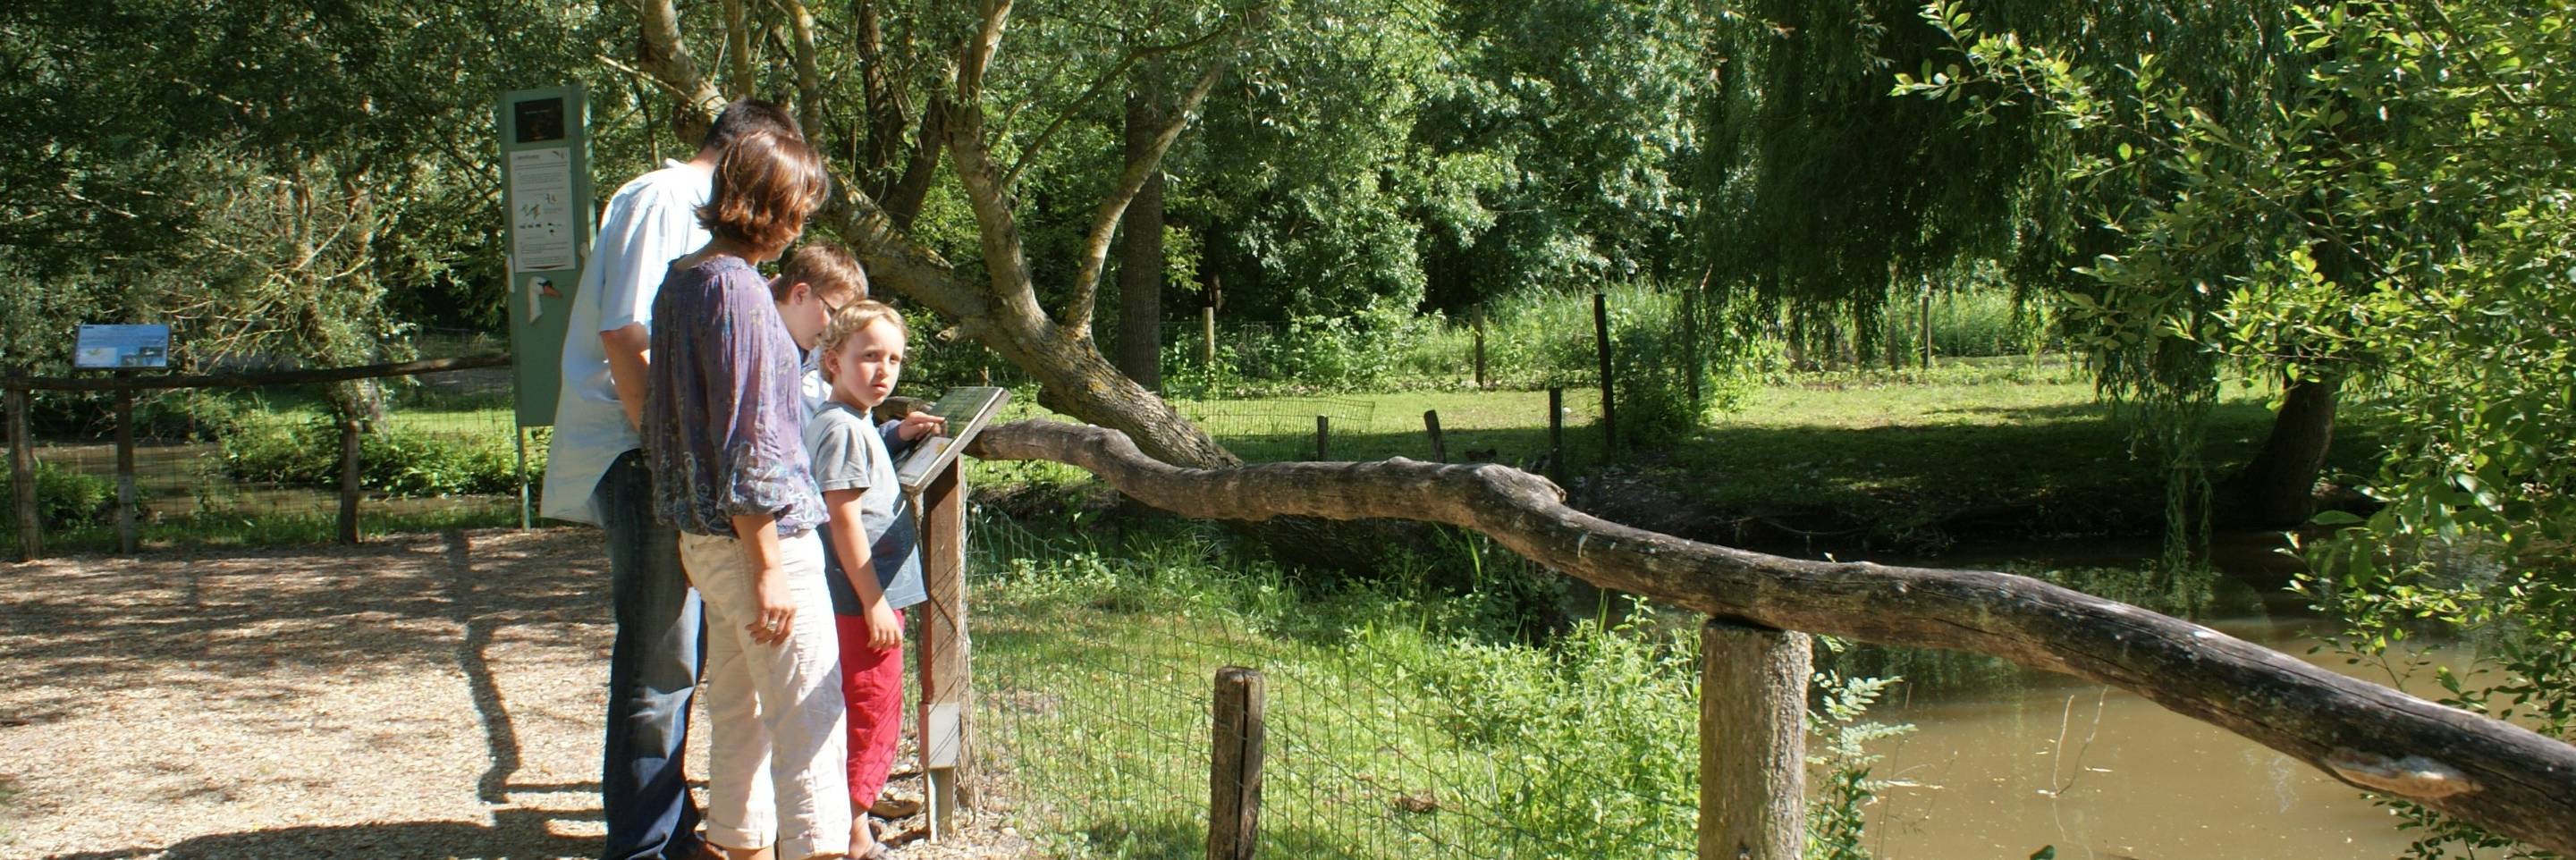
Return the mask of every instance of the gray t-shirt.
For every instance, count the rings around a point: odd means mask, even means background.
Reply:
[[[860,489],[861,527],[871,544],[870,556],[881,589],[890,608],[903,609],[926,600],[920,568],[917,524],[897,482],[894,466],[878,428],[861,411],[840,402],[827,403],[805,423],[804,443],[811,460],[811,472],[820,492]],[[861,615],[865,611],[844,573],[829,528],[821,529],[827,550],[827,580],[836,614]]]

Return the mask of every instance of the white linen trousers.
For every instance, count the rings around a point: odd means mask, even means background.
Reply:
[[[759,617],[752,570],[738,539],[682,533],[679,552],[689,577],[703,598],[707,640],[704,695],[710,720],[709,806],[705,814],[709,840],[727,848],[757,848],[777,843],[776,857],[789,860],[847,852],[851,823],[845,771],[845,707],[841,689],[836,626],[824,576],[824,558],[819,535],[811,531],[779,538],[781,570],[795,609],[788,640],[778,646],[753,643],[748,626]]]

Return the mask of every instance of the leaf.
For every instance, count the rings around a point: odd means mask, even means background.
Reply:
[[[2055,860],[2056,854],[2053,844],[2048,846],[2044,846],[2030,855],[2028,860]]]

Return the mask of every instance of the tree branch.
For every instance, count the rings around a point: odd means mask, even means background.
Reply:
[[[694,59],[687,50],[671,0],[638,0],[639,21],[642,37],[638,66],[678,97],[678,114],[685,119],[673,125],[701,130],[725,101],[722,95],[700,75]],[[684,142],[693,149],[702,135],[683,133]]]
[[[2417,699],[2191,623],[2028,578],[2001,573],[1794,560],[1676,538],[1597,519],[1564,506],[1562,490],[1540,477],[1499,465],[1435,465],[1399,459],[1369,463],[1283,463],[1223,469],[1184,469],[1146,458],[1125,435],[1104,428],[1026,420],[986,429],[968,451],[992,459],[1039,459],[1072,464],[1098,474],[1131,498],[1187,516],[1249,521],[1292,515],[1340,520],[1391,518],[1443,523],[1484,532],[1528,559],[1607,588],[1633,592],[1716,617],[1886,644],[1983,652],[2027,666],[2121,687],[2180,714],[2218,726],[2308,763],[2357,788],[2408,799],[2550,851],[2576,854],[2576,747],[2515,725]]]
[[[936,118],[924,120],[941,125],[954,171],[975,217],[992,295],[999,301],[1017,306],[1035,322],[1043,324],[1049,319],[1036,304],[1035,293],[1007,189],[1001,186],[984,137],[977,107],[938,99],[930,107]]]
[[[957,76],[957,103],[967,109],[980,111],[984,76],[998,51],[1012,6],[1011,0],[985,0],[981,13],[981,20],[977,34],[964,50]]]
[[[800,0],[782,0],[785,13],[792,26],[797,92],[795,110],[800,123],[810,139],[821,131],[822,110],[821,99],[821,79],[818,66],[816,42],[816,22],[809,8]]]
[[[743,0],[722,0],[727,49],[727,96],[732,99],[748,98],[754,93],[750,32]]]
[[[1023,150],[1003,176],[1003,184],[1007,187],[1016,185],[1016,179],[1046,146],[1056,132],[1066,125],[1095,99],[1121,80],[1130,68],[1145,59],[1192,50],[1231,32],[1231,27],[1219,27],[1201,36],[1180,43],[1140,48],[1129,52],[1112,68],[1097,78],[1085,92],[1060,112]]]
[[[1229,62],[1217,59],[1211,63],[1151,143],[1147,152],[1128,164],[1117,185],[1100,206],[1084,242],[1082,259],[1061,324],[1076,337],[1088,338],[1099,284],[1109,248],[1122,216],[1140,190],[1157,170],[1165,153],[1194,116]]]

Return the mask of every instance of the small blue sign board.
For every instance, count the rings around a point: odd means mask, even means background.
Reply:
[[[167,367],[170,331],[167,324],[83,324],[78,327],[74,363],[75,369],[131,369]]]

